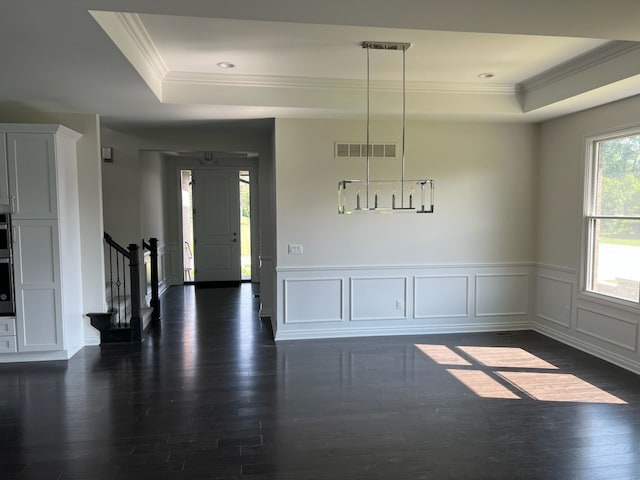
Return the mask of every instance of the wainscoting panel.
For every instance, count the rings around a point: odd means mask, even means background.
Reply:
[[[578,272],[567,268],[540,264],[537,268],[537,292],[536,313],[533,326],[538,332],[632,371],[640,374],[639,330],[638,326],[640,322],[637,309],[623,303],[603,297],[582,292],[578,288]]]
[[[528,273],[485,273],[476,275],[476,288],[475,311],[477,317],[496,316],[503,316],[524,315],[528,315],[529,279]]]
[[[528,305],[535,305],[531,264],[462,264],[425,266],[277,267],[276,293],[272,321],[276,340],[282,340],[384,335],[404,335],[530,329],[532,325]],[[475,305],[480,315],[476,315]]]
[[[570,328],[573,298],[573,282],[545,275],[538,275],[537,280],[537,313],[538,317],[566,328]]]
[[[581,333],[600,340],[634,352],[637,350],[638,323],[633,321],[625,320],[584,308],[578,306],[577,311],[577,325],[576,330]]]
[[[439,276],[418,276],[414,277],[414,318],[418,319],[437,318],[468,317],[469,289],[469,277],[466,275],[441,275]]]
[[[341,278],[312,278],[308,279],[292,279],[284,281],[284,324],[331,322],[341,322],[343,318],[343,284]]]
[[[403,277],[384,277],[380,278],[352,278],[350,291],[351,321],[374,320],[383,320],[406,319],[407,293],[407,279]]]

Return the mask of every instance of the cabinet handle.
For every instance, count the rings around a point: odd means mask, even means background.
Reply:
[[[11,213],[14,214],[16,213],[16,196],[14,195],[12,195],[10,199],[10,205]]]
[[[12,225],[12,242],[15,246],[16,242],[16,237],[17,231],[15,225]]]

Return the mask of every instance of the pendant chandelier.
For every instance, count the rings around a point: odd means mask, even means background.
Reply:
[[[360,44],[367,52],[367,70],[366,93],[367,100],[366,123],[366,180],[341,180],[338,184],[338,214],[373,213],[434,213],[434,181],[429,179],[415,180],[405,180],[405,148],[406,126],[406,52],[411,45],[410,43],[379,42],[365,41]],[[370,180],[372,148],[370,137],[370,50],[402,51],[402,124],[401,165],[400,180]]]

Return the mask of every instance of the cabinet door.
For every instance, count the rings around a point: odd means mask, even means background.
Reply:
[[[6,135],[7,147],[10,201],[14,220],[27,219],[52,219],[57,217],[56,194],[55,149],[55,137],[51,134],[29,133],[10,133]]]
[[[17,348],[19,352],[27,352],[57,350],[61,349],[63,345],[61,317],[60,283],[59,248],[57,221],[28,220],[14,222],[16,235],[14,247],[14,263],[16,311]]]
[[[1,132],[0,133],[0,212],[4,212],[9,211],[10,206],[9,192],[8,169],[7,161],[6,138],[6,134]]]

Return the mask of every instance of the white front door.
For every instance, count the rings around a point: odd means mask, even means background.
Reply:
[[[192,175],[193,186],[194,230],[195,249],[194,253],[196,282],[215,281],[241,281],[240,254],[240,228],[239,185],[238,171],[218,170],[193,170]]]

